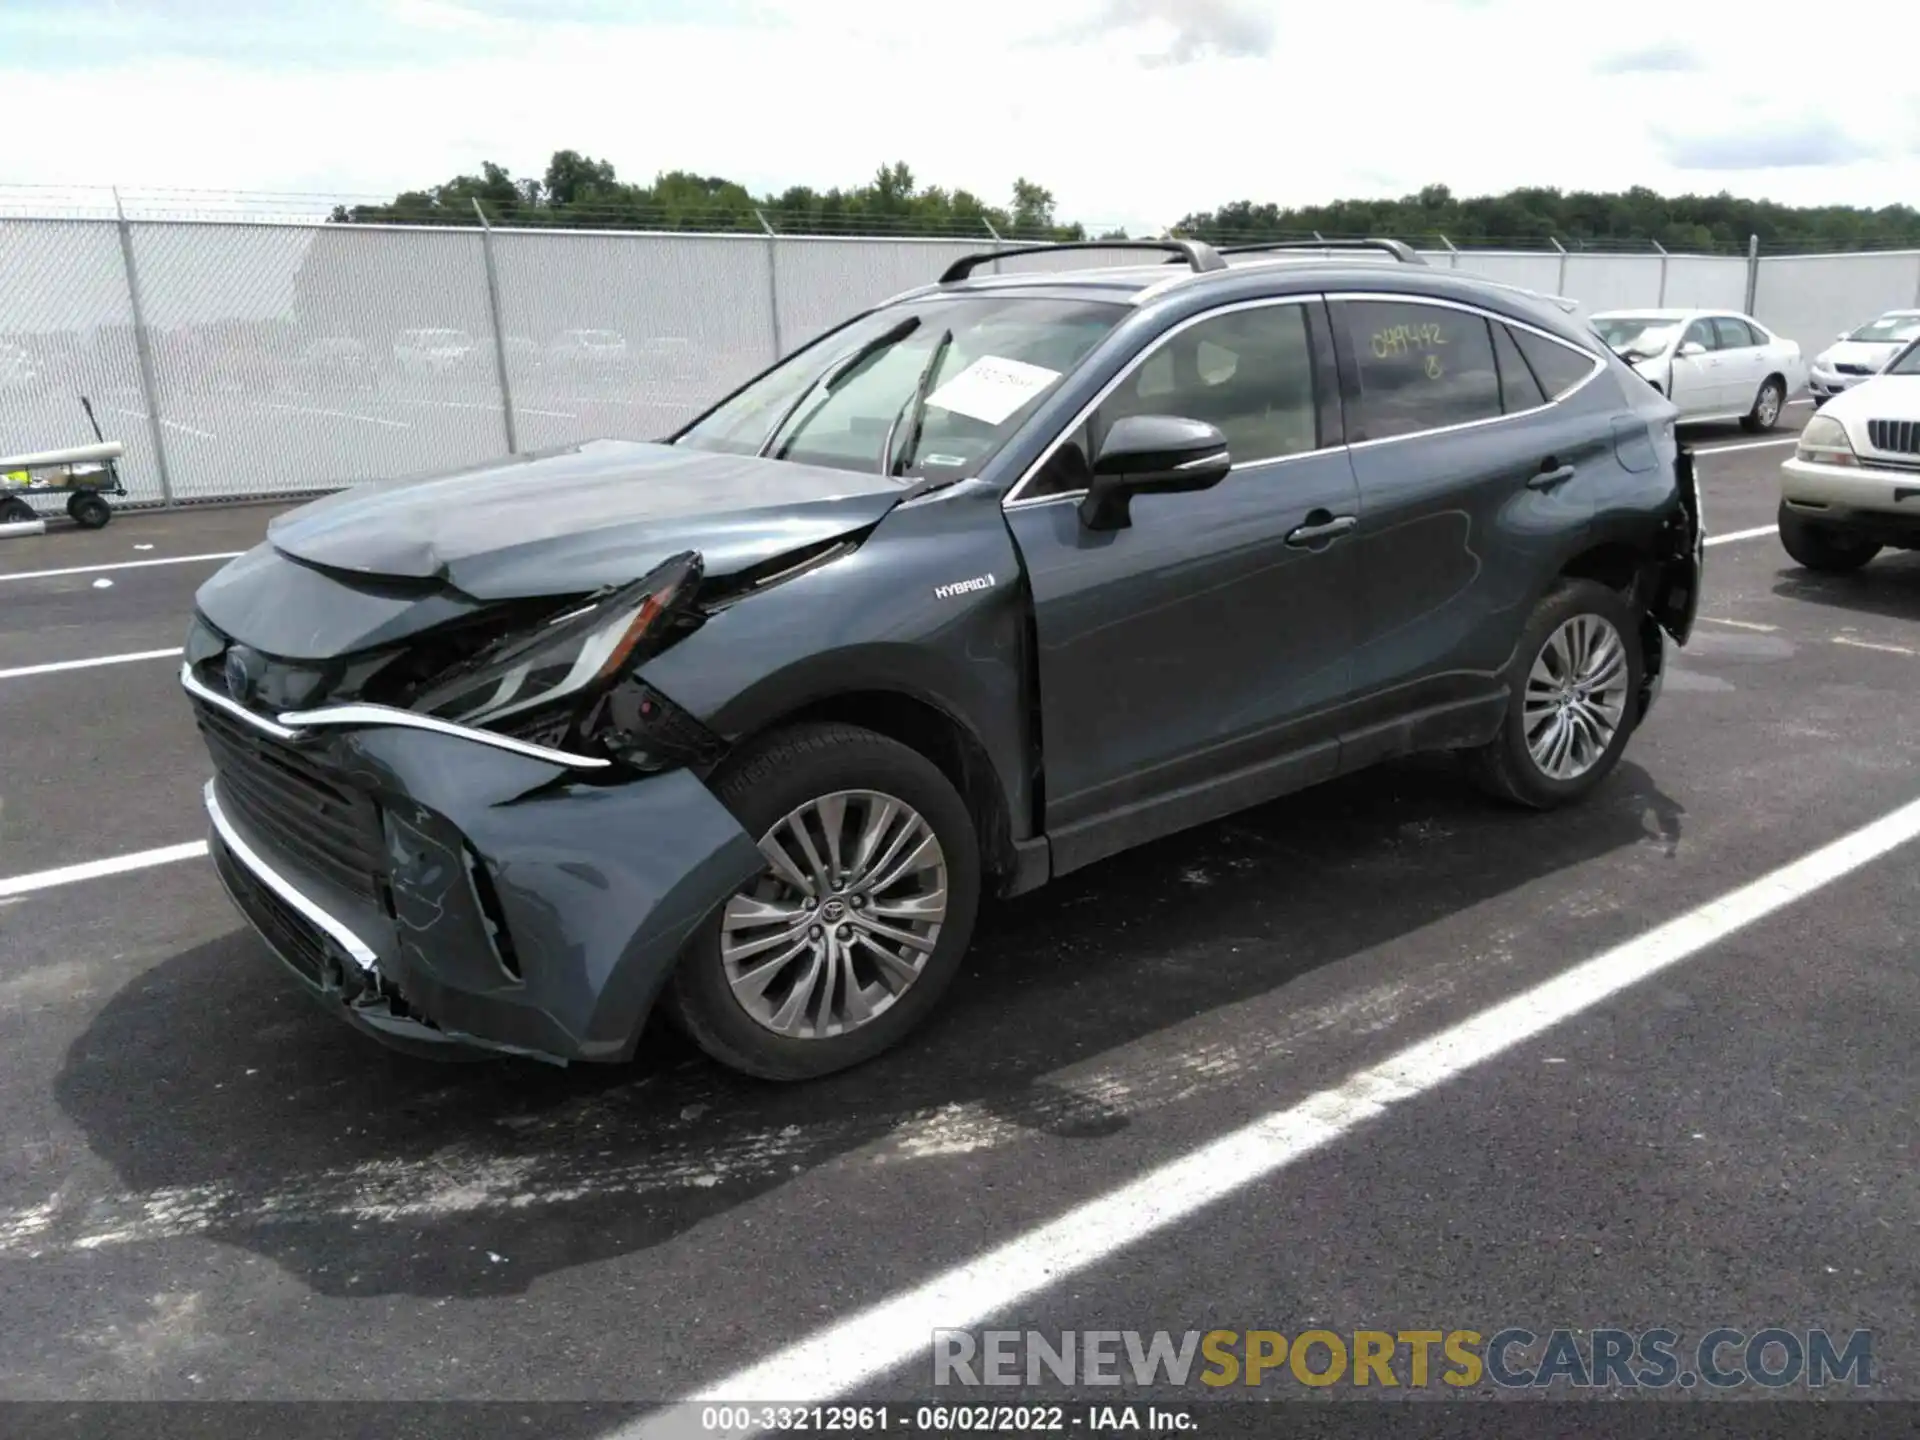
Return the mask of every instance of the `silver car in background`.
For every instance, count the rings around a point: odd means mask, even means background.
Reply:
[[[1809,389],[1817,405],[1883,370],[1906,344],[1920,337],[1920,309],[1897,309],[1886,312],[1864,326],[1838,335],[1836,343],[1814,356],[1809,375]]]

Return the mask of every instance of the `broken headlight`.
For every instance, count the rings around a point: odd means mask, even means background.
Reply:
[[[687,606],[703,575],[700,555],[689,551],[672,558],[635,583],[591,597],[529,631],[507,636],[435,680],[414,700],[412,708],[461,724],[557,740],[611,687],[696,621]]]

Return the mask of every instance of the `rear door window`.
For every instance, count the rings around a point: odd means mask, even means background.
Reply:
[[[1719,348],[1725,350],[1751,348],[1759,343],[1751,330],[1743,321],[1728,317],[1716,317],[1713,323],[1717,334]]]
[[[1412,301],[1368,301],[1341,302],[1335,324],[1342,329],[1359,384],[1352,439],[1379,440],[1498,417],[1502,414],[1501,384],[1487,320],[1476,313]]]

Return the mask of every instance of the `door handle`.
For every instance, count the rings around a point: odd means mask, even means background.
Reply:
[[[1576,467],[1569,464],[1543,470],[1530,477],[1526,483],[1528,488],[1540,491],[1549,491],[1575,477]]]
[[[1304,524],[1289,532],[1285,538],[1288,545],[1295,547],[1308,547],[1338,538],[1354,528],[1357,523],[1357,517],[1348,515],[1330,518],[1323,522]]]

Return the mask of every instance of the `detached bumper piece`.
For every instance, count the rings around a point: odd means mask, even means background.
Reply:
[[[561,763],[448,733],[373,720],[289,728],[299,718],[255,715],[217,692],[194,694],[194,710],[217,772],[205,791],[215,868],[235,906],[304,987],[357,1027],[400,1050],[441,1055],[493,1052],[564,1063],[629,1057],[655,998],[694,927],[765,863],[754,843],[691,771],[679,768],[611,783],[604,771],[587,778]],[[218,682],[203,669],[195,678],[201,693]]]

